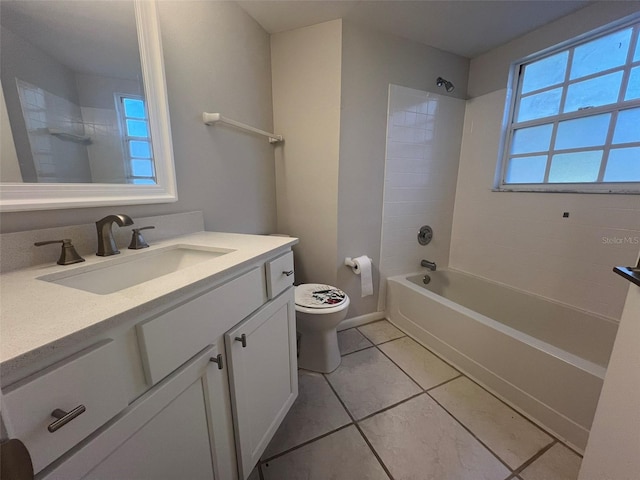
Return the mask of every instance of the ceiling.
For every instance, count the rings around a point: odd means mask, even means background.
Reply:
[[[586,6],[592,0],[420,0],[397,0],[393,1],[363,0],[355,1],[293,0],[241,0],[237,3],[269,33],[276,33],[341,18],[469,58],[475,57],[541,26]]]

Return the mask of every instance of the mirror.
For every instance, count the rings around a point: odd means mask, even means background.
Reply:
[[[97,0],[87,3],[70,0],[43,0],[21,1],[3,1],[0,11],[2,100],[0,104],[1,137],[0,192],[0,210],[12,211],[144,203],[165,203],[177,200],[170,128],[160,33],[155,2],[144,0],[125,1]]]

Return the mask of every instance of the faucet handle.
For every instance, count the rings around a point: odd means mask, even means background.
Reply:
[[[71,239],[63,239],[61,240],[56,240],[36,242],[33,244],[36,246],[40,246],[57,243],[61,243],[62,247],[60,256],[56,264],[63,265],[67,265],[81,262],[86,261],[77,252],[71,242]]]
[[[144,239],[140,231],[150,229],[155,229],[155,226],[144,226],[146,227],[136,228],[132,229],[132,238],[130,244],[128,248],[131,249],[140,249],[149,247],[148,243]]]

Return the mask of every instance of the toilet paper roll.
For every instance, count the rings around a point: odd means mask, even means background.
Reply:
[[[373,295],[372,268],[371,259],[365,255],[352,259],[354,265],[352,269],[354,273],[361,276],[361,283],[362,297]]]

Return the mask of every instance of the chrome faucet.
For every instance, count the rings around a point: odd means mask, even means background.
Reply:
[[[121,253],[117,248],[113,235],[112,228],[113,223],[117,223],[120,227],[124,226],[133,225],[133,221],[129,216],[122,214],[116,215],[109,215],[96,222],[98,241],[98,250],[96,254],[99,256],[109,256]]]
[[[426,260],[423,259],[421,262],[421,266],[424,267],[425,267],[432,271],[436,271],[436,269],[437,267],[435,262],[433,262]]]

